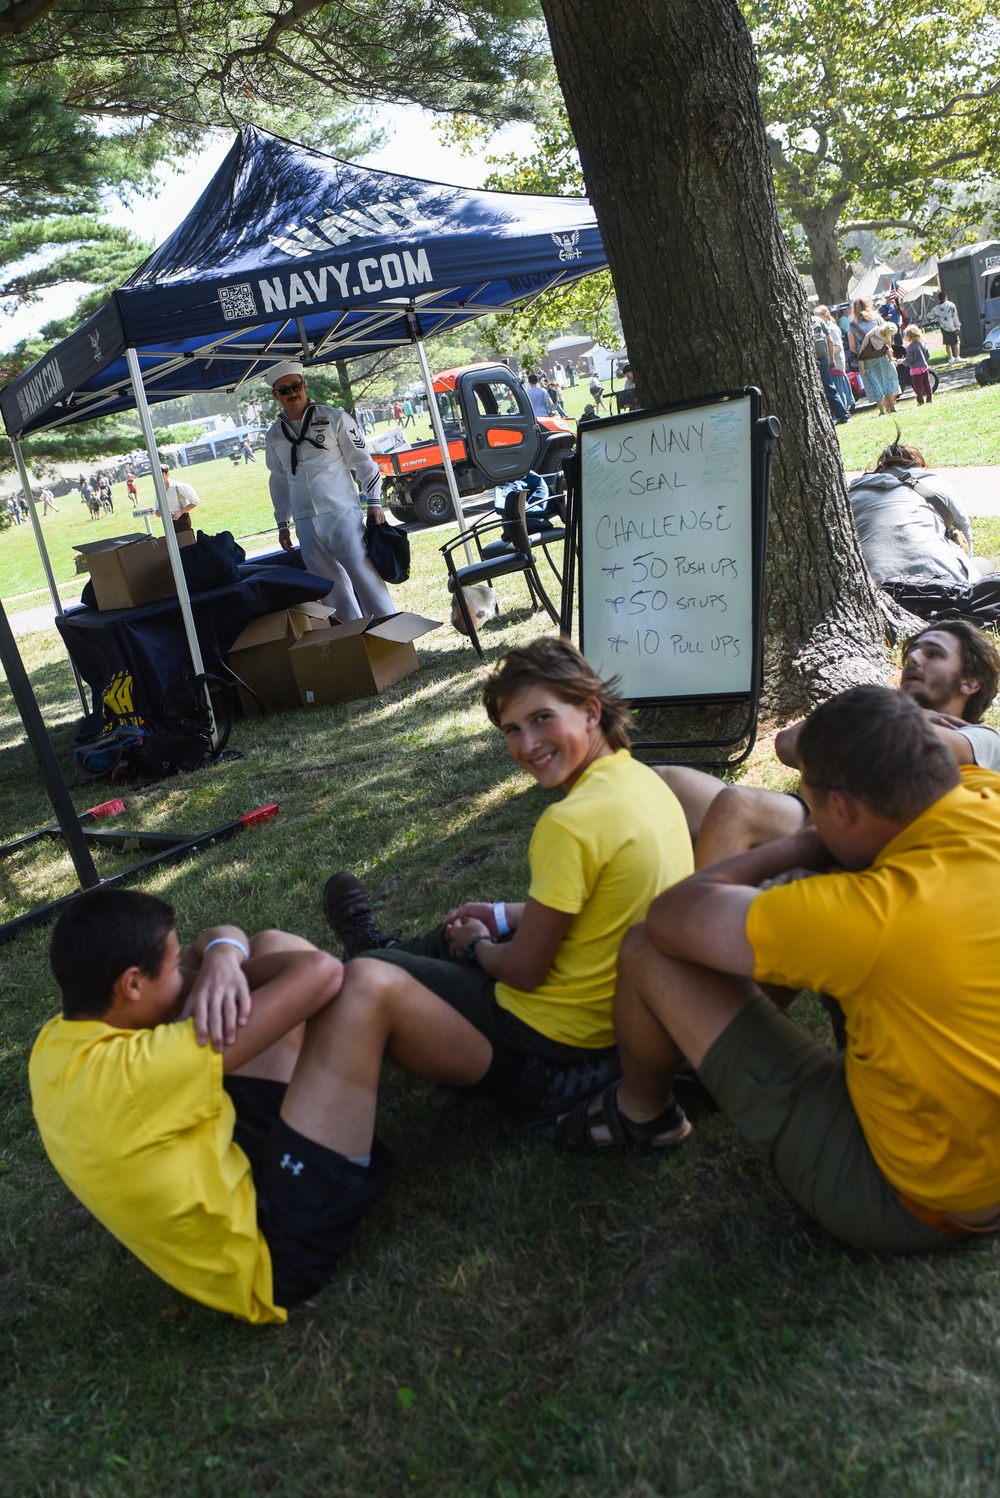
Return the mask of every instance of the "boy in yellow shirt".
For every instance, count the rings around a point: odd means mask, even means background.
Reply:
[[[377,1087],[384,1054],[417,1075],[465,1085],[478,1081],[490,1062],[487,1042],[440,1000],[397,1002],[392,995],[341,994],[343,971],[340,961],[287,933],[268,930],[250,938],[235,925],[212,926],[181,952],[170,905],[143,893],[101,887],[82,894],[63,912],[53,932],[50,955],[64,1010],[42,1029],[31,1054],[29,1073],[34,1114],[49,1158],[71,1191],[117,1238],[162,1279],[191,1298],[254,1323],[286,1321],[288,1307],[321,1289],[386,1185],[394,1167],[391,1154],[374,1136]]]
[[[930,1251],[1000,1227],[1000,911],[995,897],[1000,866],[1000,776],[972,764],[959,767],[927,717],[906,694],[872,686],[853,688],[817,708],[798,731],[797,752],[814,827],[709,866],[661,895],[622,946],[615,1009],[623,1082],[563,1118],[557,1138],[599,1148],[646,1139],[670,1102],[673,1076],[684,1054],[725,1112],[770,1163],[790,1194],[830,1232],[859,1248],[899,1252]],[[783,1006],[803,987],[833,995],[846,1019],[846,1052],[832,1051],[792,1022],[758,985],[778,985]]]
[[[543,637],[510,652],[483,685],[486,714],[504,736],[510,757],[543,788],[564,790],[564,797],[544,808],[529,845],[530,887],[526,902],[469,902],[452,911],[434,930],[401,945],[385,938],[374,923],[371,904],[360,882],[346,870],[330,878],[323,905],[349,956],[346,985],[367,985],[427,999],[436,993],[490,1041],[491,1065],[478,1090],[500,1102],[506,1132],[515,1138],[550,1131],[559,1113],[619,1075],[611,1013],[619,946],[629,927],[644,916],[654,895],[692,870],[691,847],[679,801],[650,768],[633,759],[629,747],[627,706],[567,639]],[[678,1115],[678,1140],[688,1131],[687,1120]]]

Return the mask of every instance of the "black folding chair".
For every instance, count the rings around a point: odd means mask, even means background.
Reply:
[[[492,584],[494,578],[521,572],[525,577],[533,613],[543,607],[555,623],[559,624],[559,614],[545,590],[538,573],[533,541],[547,546],[556,538],[551,530],[533,537],[528,534],[526,515],[526,487],[510,491],[507,497],[503,517],[485,517],[440,548],[447,566],[449,591],[454,595],[471,641],[479,656],[483,654],[474,622],[463,592],[470,585],[484,582]],[[456,565],[455,552],[467,542],[474,545],[479,555],[479,561],[461,566]],[[484,541],[484,537],[498,533],[495,540]]]

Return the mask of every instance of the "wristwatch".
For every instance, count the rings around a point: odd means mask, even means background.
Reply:
[[[478,959],[475,952],[475,948],[478,943],[484,941],[494,944],[494,939],[488,935],[484,934],[480,934],[473,937],[464,949],[463,956],[465,963],[470,966],[479,966]]]

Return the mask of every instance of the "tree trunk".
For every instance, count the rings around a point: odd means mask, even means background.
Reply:
[[[806,299],[782,235],[775,203],[752,43],[734,0],[629,0],[611,11],[598,0],[542,0],[558,74],[619,297],[621,317],[641,399],[649,407],[748,384],[762,388],[765,413],[778,415],[783,429],[774,459],[764,616],[766,692],[774,710],[796,709],[857,681],[885,680],[887,618],[861,557],[831,418],[818,377]]]
[[[355,413],[355,399],[347,361],[343,359],[335,359],[335,366],[337,370],[339,384],[343,399],[343,408],[353,417]]]
[[[837,235],[837,227],[845,200],[839,196],[819,207],[798,211],[795,216],[802,229],[808,243],[811,259],[810,270],[819,301],[831,306],[847,300],[851,269],[850,263],[841,255]]]

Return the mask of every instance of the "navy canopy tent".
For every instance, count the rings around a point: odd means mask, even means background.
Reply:
[[[195,673],[203,671],[199,641],[161,478],[148,403],[220,387],[237,391],[289,356],[311,365],[414,343],[429,387],[424,338],[606,267],[606,257],[588,200],[478,191],[431,183],[352,165],[245,125],[215,177],[180,226],[96,314],[0,392],[0,412],[9,433],[57,616],[63,612],[31,492],[20,443],[32,434],[137,406]],[[456,517],[462,511],[437,406],[431,401],[430,416],[443,454]],[[76,675],[81,701],[87,707],[83,684]]]
[[[220,386],[236,390],[261,375],[272,361],[293,357],[315,363],[367,354],[419,340],[607,266],[593,210],[587,200],[473,190],[430,183],[349,164],[245,125],[221,167],[186,219],[99,311],[0,393],[0,409],[8,434],[20,440],[36,432],[121,410],[136,405],[125,350],[135,349],[146,398],[153,402]]]

